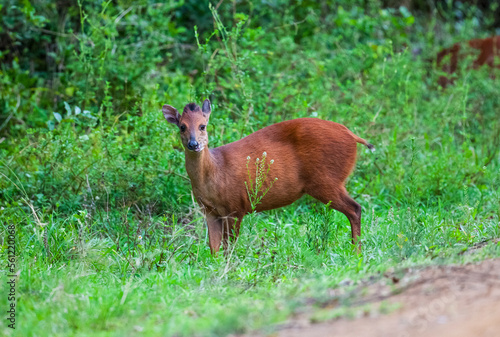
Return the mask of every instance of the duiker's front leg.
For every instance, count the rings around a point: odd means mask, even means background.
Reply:
[[[230,243],[235,243],[235,242],[239,235],[239,231],[241,223],[241,218],[237,218],[229,216],[221,217],[223,232],[223,246],[225,254],[229,253],[228,252],[228,248]]]
[[[209,213],[210,214],[206,214],[207,225],[208,229],[209,240],[209,244],[212,254],[215,255],[219,251],[222,240],[223,232],[223,228],[221,219],[214,215]]]

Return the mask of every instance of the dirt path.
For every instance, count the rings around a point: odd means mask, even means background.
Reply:
[[[348,337],[373,336],[395,337],[418,336],[489,336],[494,337],[500,336],[500,259],[482,261],[481,263],[458,266],[442,266],[407,272],[400,280],[394,275],[387,275],[386,282],[380,282],[363,287],[363,294],[353,305],[360,317],[352,319],[343,318],[312,324],[310,314],[297,317],[277,330],[272,336],[292,337],[299,336],[315,337],[336,336]],[[384,308],[400,306],[388,314],[381,314]],[[394,283],[387,285],[387,279],[392,279]]]

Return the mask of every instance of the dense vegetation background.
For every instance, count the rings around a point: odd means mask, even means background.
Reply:
[[[118,335],[139,333],[172,335],[221,334],[264,326],[282,319],[308,297],[323,298],[323,290],[349,278],[355,281],[394,266],[455,261],[467,247],[499,237],[500,197],[500,130],[498,80],[488,68],[470,71],[465,61],[454,85],[442,90],[436,83],[440,73],[433,63],[437,51],[456,42],[498,34],[499,5],[486,2],[447,2],[407,1],[403,7],[392,1],[220,1],[212,3],[196,1],[99,1],[3,1],[0,5],[0,213],[3,233],[8,223],[16,223],[19,258],[19,329],[27,335],[37,335],[49,328],[53,335],[85,334]],[[246,217],[241,237],[230,259],[209,256],[202,214],[192,198],[177,130],[165,122],[160,109],[165,102],[181,109],[187,102],[199,102],[209,97],[214,105],[209,130],[211,147],[232,142],[264,126],[287,119],[310,116],[341,122],[377,147],[373,155],[360,147],[357,167],[348,184],[348,191],[363,205],[363,255],[359,256],[350,248],[348,220],[307,198],[285,209]],[[484,256],[500,255],[498,244],[489,244]]]

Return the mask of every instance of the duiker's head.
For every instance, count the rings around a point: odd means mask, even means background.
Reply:
[[[162,111],[167,121],[178,126],[180,131],[181,138],[183,145],[187,151],[200,152],[208,145],[208,137],[206,129],[211,111],[210,102],[207,98],[203,103],[201,110],[197,104],[193,103],[187,104],[184,108],[182,115],[178,113],[177,109],[169,105],[164,105]]]

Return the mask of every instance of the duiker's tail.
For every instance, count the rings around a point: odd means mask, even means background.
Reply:
[[[356,142],[360,143],[368,147],[368,149],[372,150],[373,152],[374,148],[374,145],[370,143],[369,144],[366,140],[359,137],[355,136]]]
[[[373,145],[369,143],[364,139],[359,137],[353,133],[353,132],[348,129],[347,129],[357,143],[360,143],[366,146],[371,150],[374,151],[374,145]]]

